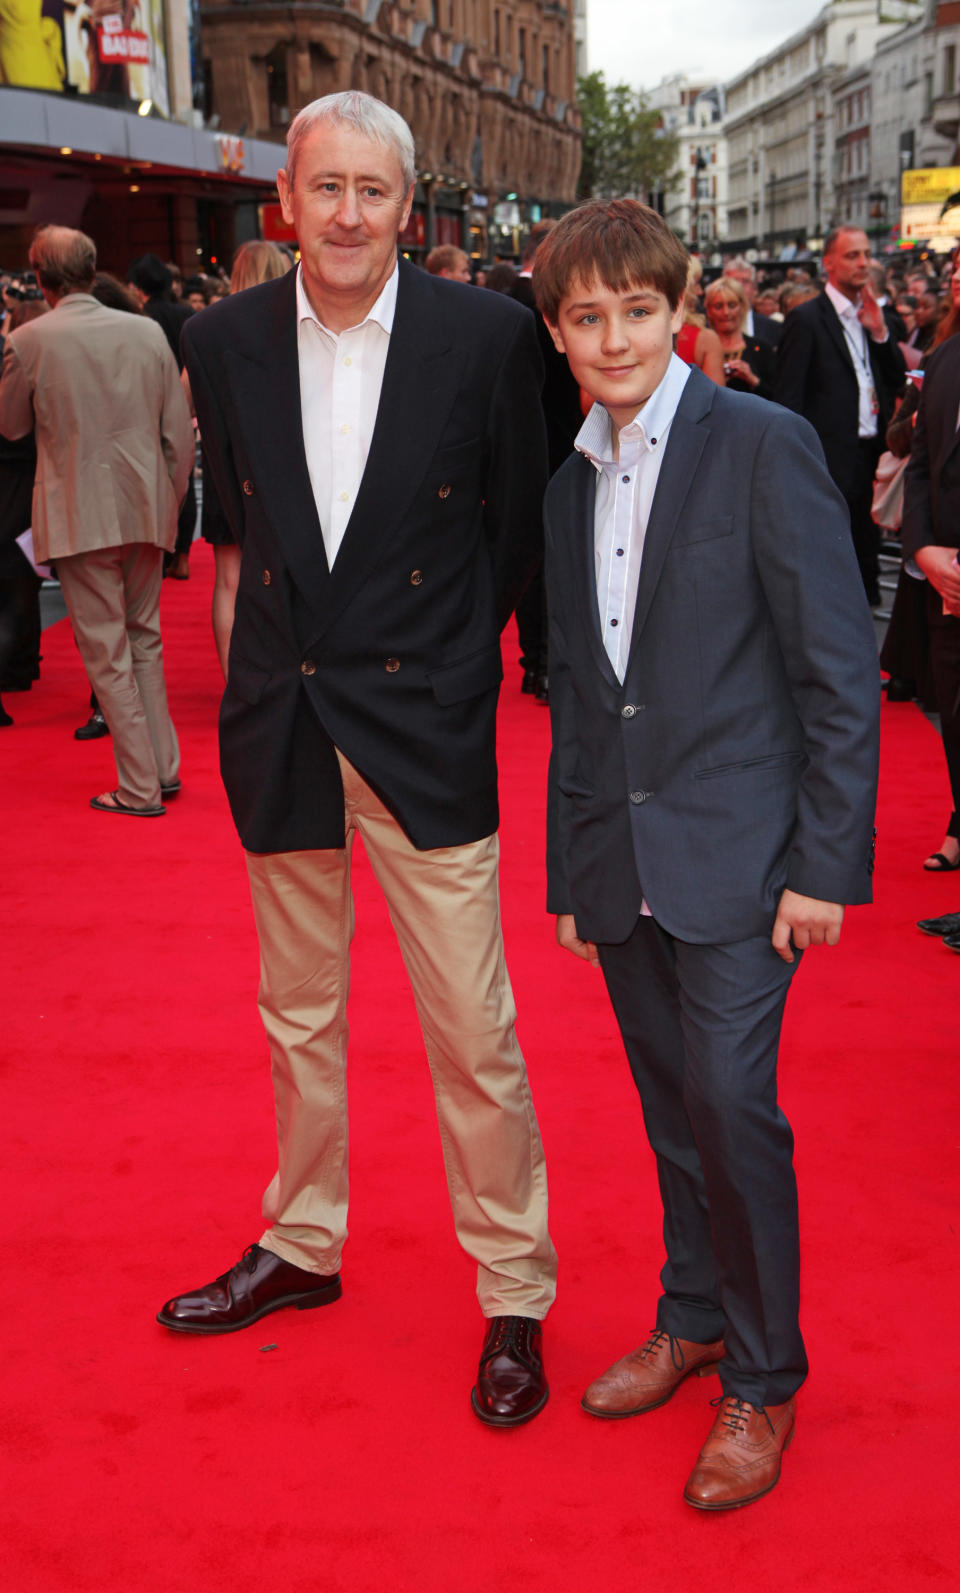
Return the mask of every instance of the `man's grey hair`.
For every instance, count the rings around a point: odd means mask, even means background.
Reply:
[[[756,281],[757,274],[754,266],[742,256],[735,256],[727,262],[723,269],[723,274],[728,277],[734,272],[748,276],[751,280]]]
[[[79,230],[57,225],[48,225],[39,229],[30,246],[29,263],[36,272],[42,287],[53,293],[89,292],[93,286],[97,261],[96,246],[91,238]]]
[[[351,90],[318,98],[301,109],[288,129],[286,171],[289,182],[293,187],[298,153],[303,140],[320,124],[327,122],[346,124],[367,138],[393,151],[397,156],[401,166],[404,194],[416,181],[416,162],[414,140],[409,126],[399,114],[383,102],[364,92]]]

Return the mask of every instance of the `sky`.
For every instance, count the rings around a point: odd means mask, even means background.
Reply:
[[[603,70],[608,83],[624,81],[636,88],[652,88],[665,76],[681,73],[698,82],[726,82],[808,23],[820,12],[824,0],[588,0],[588,63],[590,70]]]

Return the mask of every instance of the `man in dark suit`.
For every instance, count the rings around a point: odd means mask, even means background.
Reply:
[[[784,1001],[802,950],[839,939],[845,903],[869,901],[878,741],[879,674],[870,618],[861,594],[843,507],[810,426],[771,403],[719,388],[672,354],[686,283],[686,254],[655,211],[625,200],[589,203],[563,218],[539,251],[533,280],[538,302],[579,383],[596,398],[570,458],[547,488],[546,524],[553,744],[549,792],[548,897],[560,944],[602,968],[639,1093],[659,1173],[667,1257],[655,1331],[587,1388],[583,1407],[600,1418],[635,1416],[665,1404],[685,1375],[719,1369],[723,1391],[717,1420],[684,1491],[694,1507],[717,1511],[748,1503],[775,1486],[807,1363],[798,1321],[799,1247],[791,1131],[777,1103],[777,1054]]]
[[[413,988],[433,1079],[454,1222],[461,1243],[478,1264],[478,1295],[488,1326],[472,1407],[483,1421],[509,1427],[534,1417],[547,1401],[539,1327],[554,1297],[556,1257],[548,1232],[544,1158],[515,1029],[498,914],[495,719],[501,668],[499,630],[523,587],[545,479],[545,443],[538,395],[542,372],[531,315],[502,297],[429,276],[397,258],[397,241],[410,213],[415,175],[413,140],[400,116],[366,94],[349,92],[313,102],[293,122],[278,192],[301,249],[300,270],[208,309],[185,332],[187,366],[213,483],[242,555],[220,728],[222,774],[246,854],[261,951],[260,1009],[270,1041],[279,1139],[279,1169],[264,1199],[268,1230],[228,1274],[165,1305],[158,1320],[182,1331],[230,1332],[285,1304],[306,1308],[337,1299],[347,1211],[346,1008],[351,930],[350,851],[358,832],[385,894]]]
[[[536,306],[532,286],[532,272],[537,249],[555,224],[550,218],[534,223],[523,249],[520,271],[509,295],[536,314],[538,340],[545,370],[542,399],[547,435],[549,473],[554,474],[570,453],[582,419],[579,389],[571,374],[566,360],[556,349]],[[538,565],[517,608],[517,621],[523,673],[522,690],[545,706],[549,700],[549,669],[546,600],[542,564],[542,530]]]
[[[879,532],[871,516],[873,482],[886,428],[905,377],[904,359],[891,335],[870,285],[870,247],[865,232],[845,225],[830,232],[824,244],[823,267],[828,282],[823,294],[789,311],[779,345],[775,400],[805,417],[814,426],[824,450],[828,468],[847,503],[855,552],[870,605],[879,603]]]
[[[960,337],[948,338],[927,360],[910,458],[905,477],[904,506],[901,535],[904,560],[913,559],[926,579],[927,615],[931,668],[954,807],[940,854],[934,854],[943,870],[960,867],[960,569],[957,564],[960,521]],[[945,930],[954,937],[960,936],[960,919],[951,914]],[[960,300],[960,268],[954,275],[956,297]],[[931,858],[929,866],[934,870],[938,864]]]

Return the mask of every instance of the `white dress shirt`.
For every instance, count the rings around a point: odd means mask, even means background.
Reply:
[[[363,322],[336,335],[321,323],[310,305],[303,282],[302,267],[297,268],[298,351],[302,424],[307,465],[322,532],[328,567],[332,568],[354,505],[366,464],[380,400],[383,377],[396,306],[399,271],[397,266]]]
[[[869,356],[868,335],[858,316],[859,304],[851,301],[828,282],[825,291],[838,314],[857,377],[859,394],[858,433],[859,438],[877,437],[878,427],[877,393]]]
[[[674,354],[659,385],[631,422],[618,433],[618,460],[613,458],[612,423],[606,409],[598,402],[592,406],[575,440],[575,448],[591,461],[597,472],[594,525],[594,541],[597,598],[604,645],[617,678],[623,682],[630,647],[645,535],[670,427],[691,369]]]

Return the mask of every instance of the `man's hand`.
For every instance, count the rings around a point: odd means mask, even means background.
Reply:
[[[556,934],[558,945],[595,966],[600,966],[596,944],[581,939],[577,934],[573,915],[561,914],[557,916]]]
[[[879,342],[884,342],[889,334],[882,310],[870,286],[866,284],[862,289],[858,315],[861,323],[872,339]]]
[[[800,951],[817,944],[836,945],[839,941],[844,913],[843,905],[816,899],[785,889],[781,896],[772,935],[772,945],[782,959],[791,964],[795,960],[793,947]]]
[[[958,562],[958,549],[929,544],[918,549],[914,556],[917,565],[952,611],[960,604],[960,566]]]

